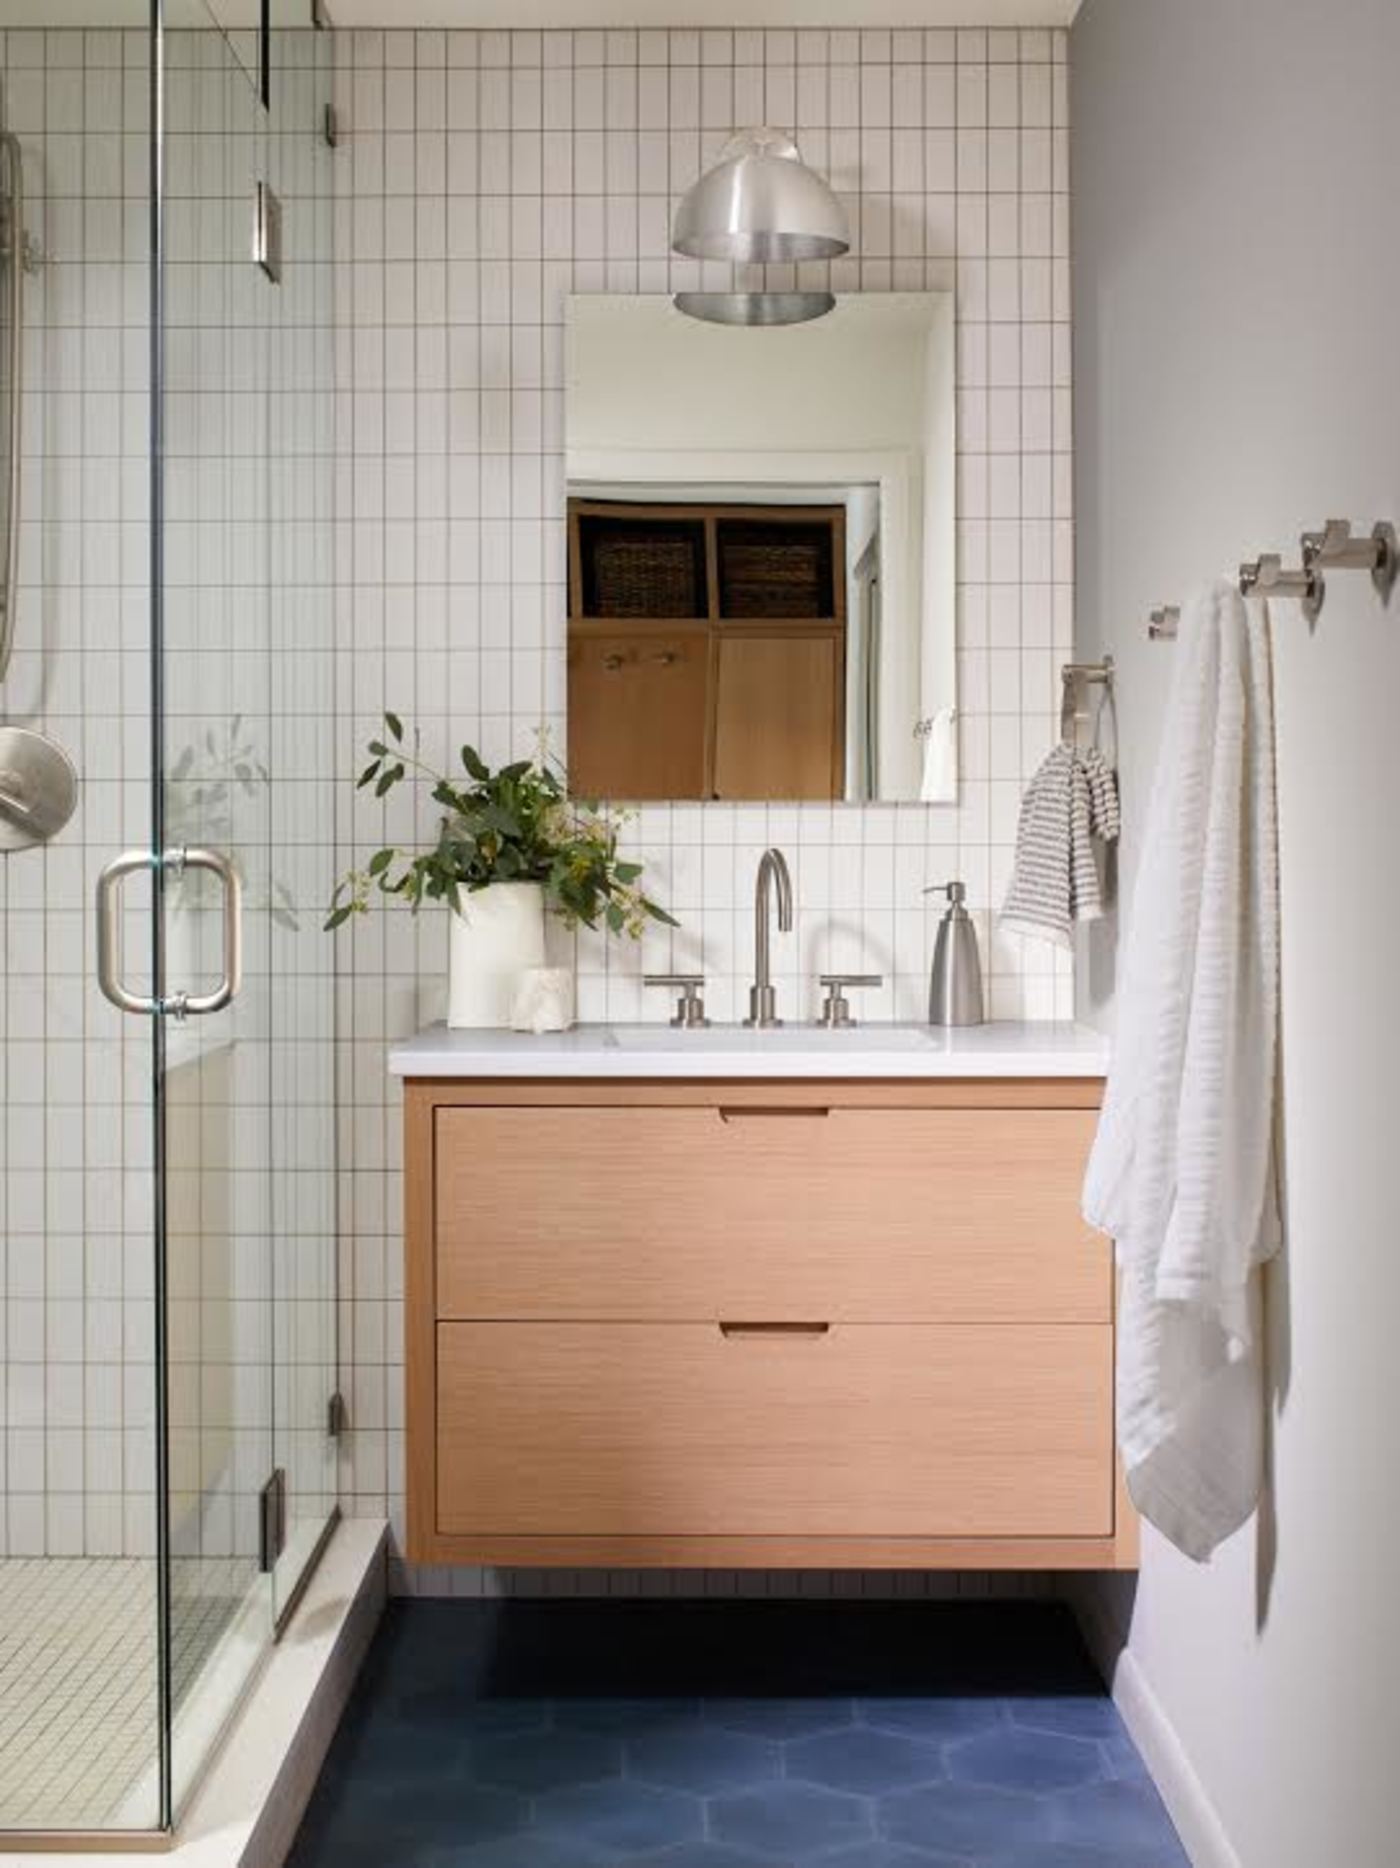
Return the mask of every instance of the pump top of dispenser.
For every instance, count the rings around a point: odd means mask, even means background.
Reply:
[[[951,905],[955,908],[961,907],[965,904],[967,892],[966,886],[960,879],[929,886],[923,892],[927,894],[945,893]]]
[[[939,925],[930,980],[929,1019],[930,1025],[959,1027],[982,1024],[985,1020],[981,964],[975,925],[966,908],[966,885],[958,879],[928,887],[924,893],[945,893],[950,904]]]

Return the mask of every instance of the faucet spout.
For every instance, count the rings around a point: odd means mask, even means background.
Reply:
[[[790,873],[782,852],[774,847],[764,853],[758,867],[755,889],[755,981],[750,993],[750,1015],[744,1022],[747,1027],[765,1029],[782,1025],[776,1013],[776,996],[771,977],[770,929],[771,897],[776,891],[779,932],[790,932],[793,926],[793,894]]]

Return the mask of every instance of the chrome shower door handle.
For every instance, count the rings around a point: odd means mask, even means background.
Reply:
[[[145,1015],[155,1012],[173,1013],[177,1017],[214,1014],[229,1005],[242,985],[242,883],[235,866],[223,853],[199,847],[168,850],[161,859],[147,850],[127,851],[105,866],[99,877],[96,898],[98,983],[105,997],[122,1012]],[[200,994],[178,993],[164,999],[130,992],[123,982],[120,922],[121,887],[127,876],[139,870],[155,870],[158,866],[177,875],[190,868],[217,874],[223,886],[223,966],[219,982],[210,992]]]
[[[166,854],[165,864],[177,873],[182,869],[199,869],[217,875],[223,886],[223,973],[218,985],[206,994],[177,994],[167,1001],[165,1009],[175,1011],[178,1016],[208,1015],[226,1009],[241,988],[243,968],[242,935],[242,883],[236,867],[222,852],[200,847],[191,847]]]
[[[155,870],[156,854],[148,850],[130,850],[113,859],[100,872],[96,892],[97,968],[98,983],[105,997],[122,1012],[141,1015],[151,1014],[161,1008],[156,997],[131,993],[122,982],[122,947],[120,925],[120,903],[122,886],[127,876],[139,870]]]

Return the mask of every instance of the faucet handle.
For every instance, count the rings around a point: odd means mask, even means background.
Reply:
[[[878,974],[850,974],[835,973],[819,975],[819,983],[827,992],[818,1021],[819,1026],[830,1029],[841,1029],[853,1027],[858,1022],[852,1017],[849,1003],[845,996],[845,988],[875,988],[884,985],[883,976]]]
[[[705,978],[703,974],[666,973],[644,975],[644,986],[678,989],[680,994],[676,1014],[670,1021],[672,1028],[689,1029],[707,1028],[711,1022],[706,1015],[703,997]]]

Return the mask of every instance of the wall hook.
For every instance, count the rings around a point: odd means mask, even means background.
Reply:
[[[1181,615],[1180,607],[1175,605],[1165,605],[1152,609],[1149,615],[1148,634],[1151,640],[1173,640],[1178,635]]]
[[[1376,523],[1369,536],[1355,537],[1349,519],[1329,519],[1321,531],[1303,533],[1301,539],[1304,566],[1321,571],[1331,569],[1360,569],[1369,571],[1374,585],[1383,600],[1388,600],[1400,569],[1400,555],[1394,526],[1384,521]]]
[[[1239,586],[1242,594],[1297,599],[1304,614],[1311,623],[1320,615],[1325,595],[1325,584],[1321,572],[1312,565],[1296,570],[1285,570],[1279,554],[1264,554],[1255,562],[1242,564],[1239,571]]]

